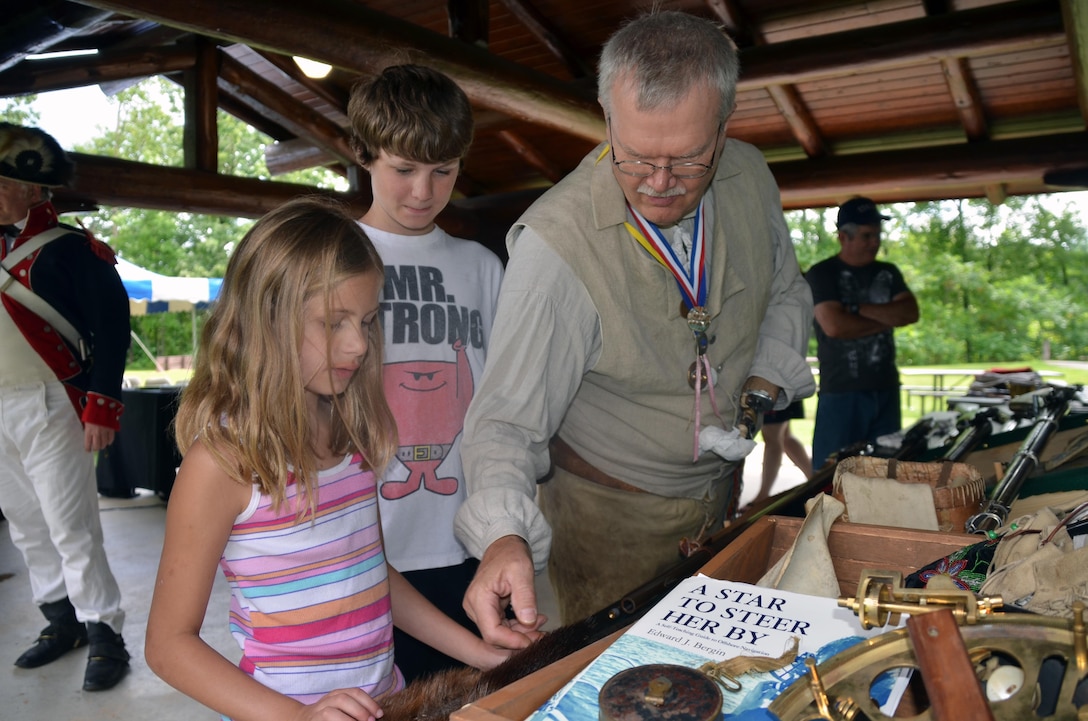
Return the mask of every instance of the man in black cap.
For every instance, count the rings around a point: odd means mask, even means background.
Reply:
[[[92,455],[113,442],[122,410],[121,385],[129,342],[128,298],[114,267],[113,250],[81,229],[61,225],[51,199],[51,188],[68,185],[74,166],[54,138],[40,130],[0,122],[0,302],[0,497],[12,539],[28,566],[33,599],[49,622],[33,645],[14,662],[25,670],[49,663],[75,648],[90,645],[82,689],[94,692],[114,687],[127,672],[129,657],[120,633],[124,618],[118,586],[104,552]]]
[[[857,196],[840,205],[836,222],[841,249],[837,255],[816,264],[805,274],[813,293],[815,330],[820,371],[818,404],[813,439],[813,468],[820,468],[832,453],[861,441],[875,441],[880,436],[901,430],[899,379],[893,329],[915,323],[920,318],[917,302],[895,264],[875,260],[881,245],[881,223],[890,217],[882,215],[872,200]]]

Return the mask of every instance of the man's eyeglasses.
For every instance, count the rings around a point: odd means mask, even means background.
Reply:
[[[614,149],[614,143],[610,143],[612,162],[619,171],[630,176],[643,178],[652,176],[657,170],[662,169],[679,179],[696,179],[704,176],[711,171],[715,160],[723,125],[720,122],[715,135],[714,149],[709,164],[690,162],[678,163],[661,166],[642,161],[632,160],[617,161]],[[607,120],[610,138],[614,137],[612,131],[609,116]]]

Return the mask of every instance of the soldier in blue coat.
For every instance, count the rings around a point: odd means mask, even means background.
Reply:
[[[128,298],[117,274],[112,250],[82,229],[61,225],[51,200],[52,188],[68,185],[74,166],[54,138],[39,129],[0,123],[0,299],[0,498],[12,538],[28,566],[33,599],[49,622],[32,645],[14,663],[25,670],[49,663],[75,648],[89,646],[83,690],[96,691],[114,687],[128,671],[129,657],[120,633],[124,618],[118,585],[109,567],[103,545],[92,454],[113,443],[122,411],[121,386],[129,340]]]

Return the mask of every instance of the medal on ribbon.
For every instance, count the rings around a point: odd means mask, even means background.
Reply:
[[[699,455],[699,437],[701,422],[701,395],[704,388],[708,390],[713,411],[720,418],[716,403],[711,366],[706,354],[708,345],[707,332],[710,326],[711,317],[706,307],[707,290],[705,232],[702,200],[695,215],[690,256],[685,267],[658,227],[641,216],[629,203],[628,208],[638,228],[626,223],[627,230],[655,259],[669,270],[675,279],[687,306],[686,321],[695,341],[695,359],[688,370],[688,384],[694,391],[694,410],[695,420],[693,462],[697,462]]]

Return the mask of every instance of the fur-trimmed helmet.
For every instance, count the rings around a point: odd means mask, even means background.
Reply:
[[[73,174],[74,165],[57,141],[50,135],[36,127],[25,127],[0,121],[0,177],[24,183],[53,188],[67,186]]]

